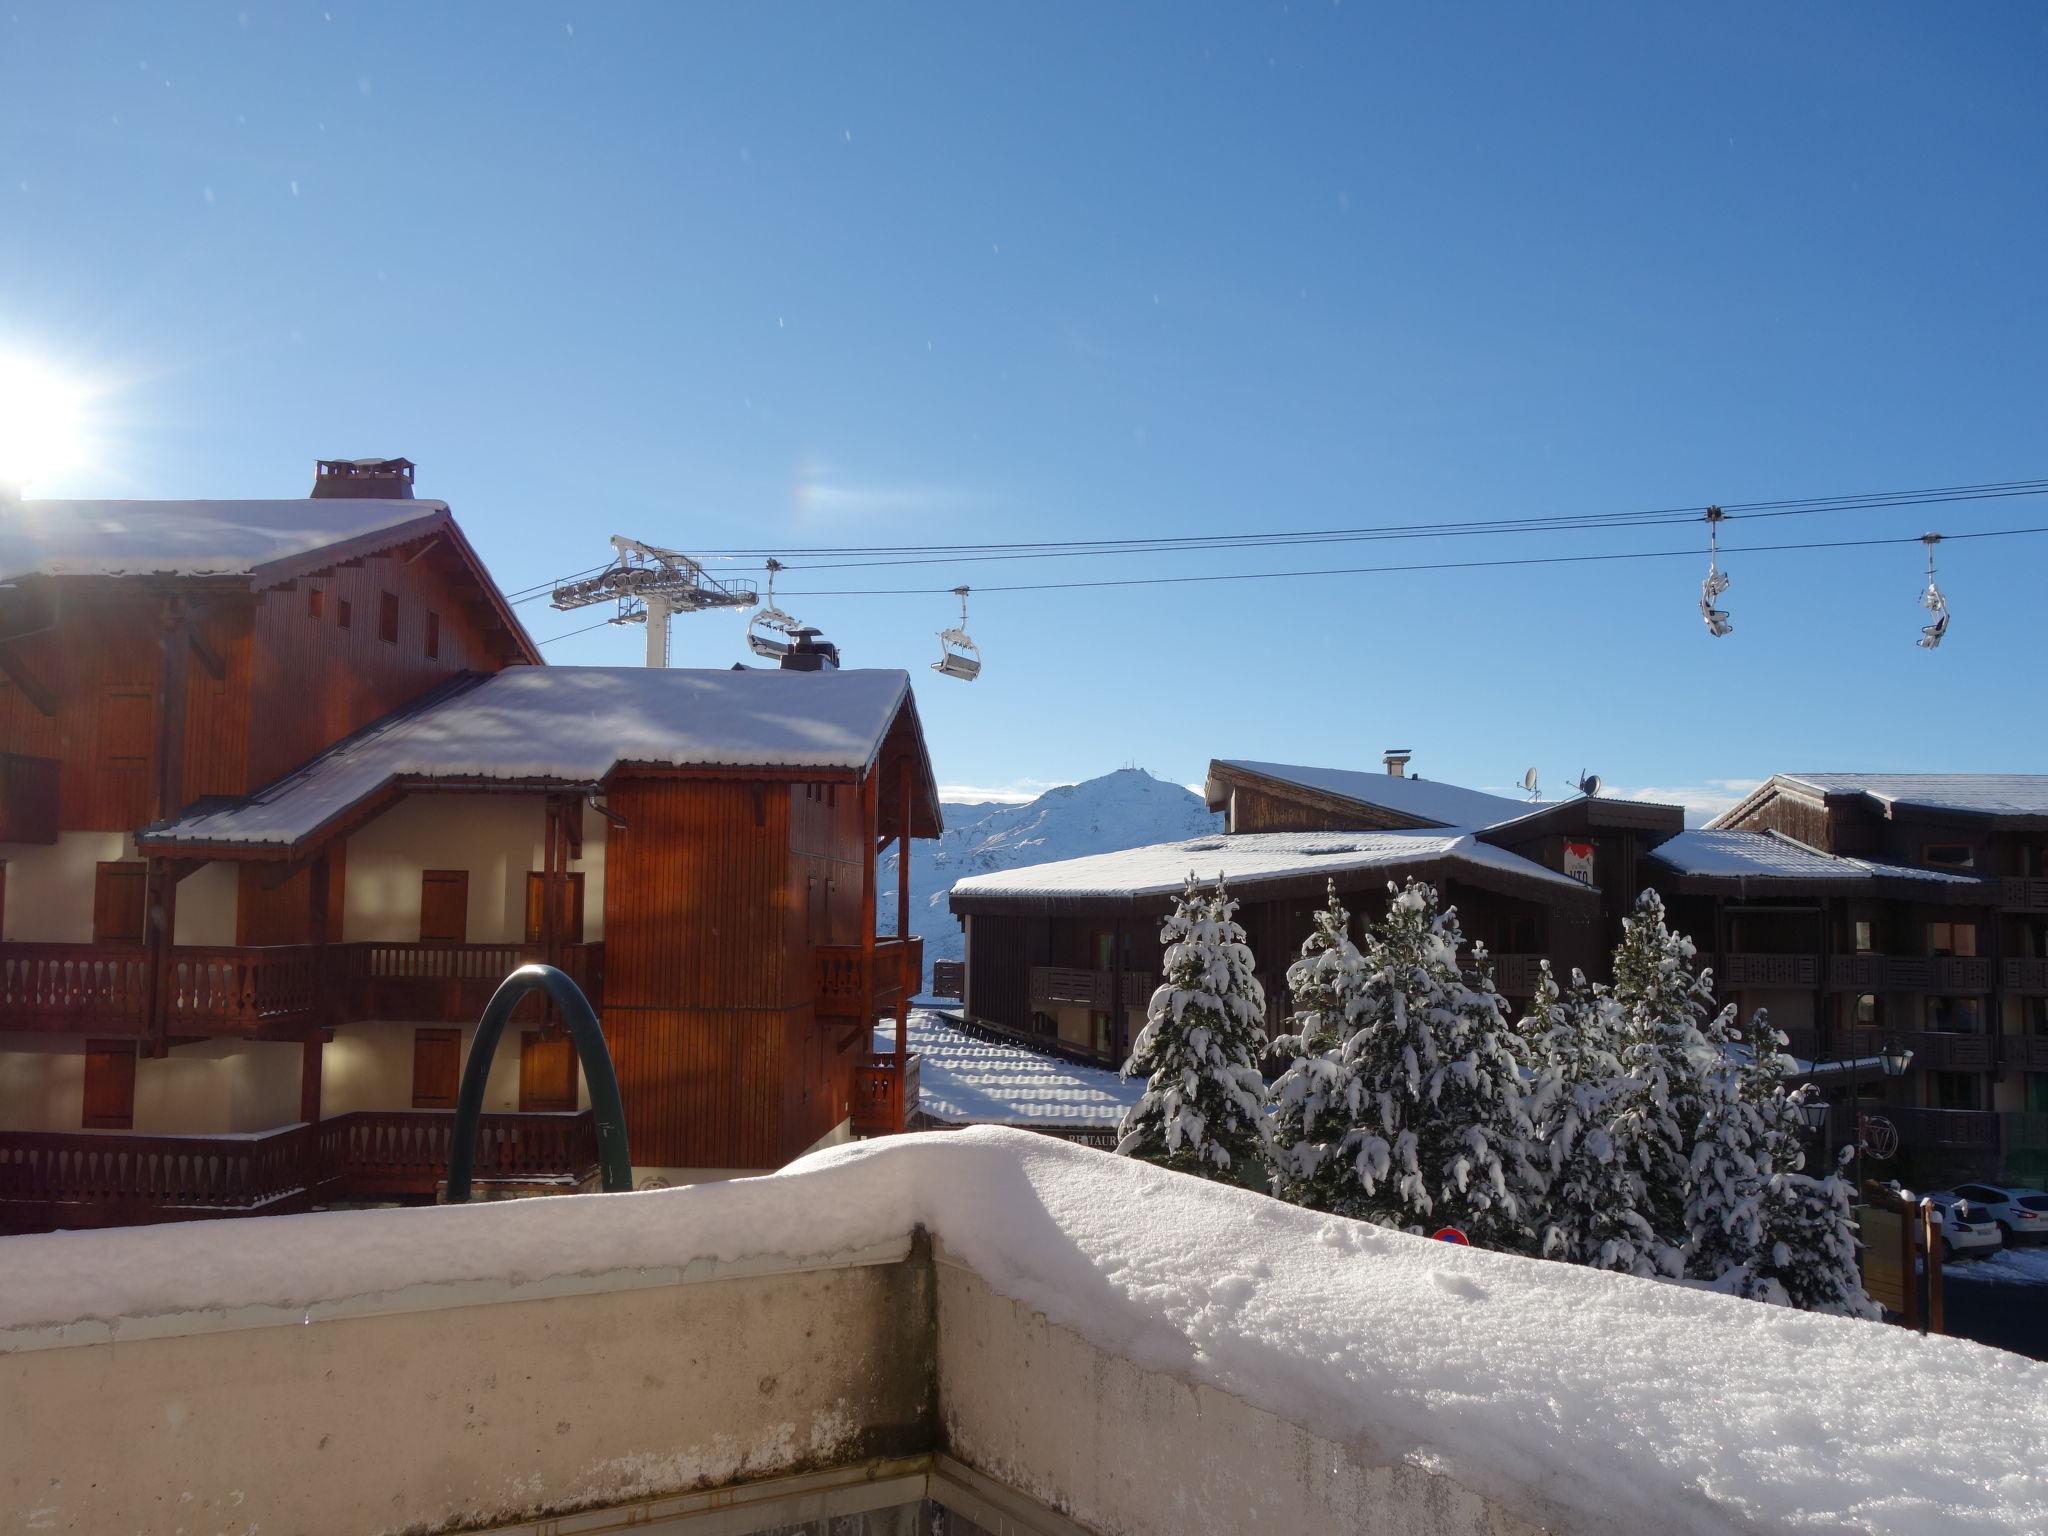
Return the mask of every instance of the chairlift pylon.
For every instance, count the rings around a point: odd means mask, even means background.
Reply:
[[[974,681],[983,667],[979,650],[966,631],[968,587],[963,585],[952,590],[961,600],[960,626],[940,631],[938,636],[941,646],[941,659],[932,664],[932,669],[944,675],[965,681]]]
[[[774,598],[775,576],[786,567],[772,558],[766,562],[767,578],[765,598],[750,617],[747,638],[748,647],[758,656],[778,661],[791,654],[805,626],[798,619],[777,607]]]

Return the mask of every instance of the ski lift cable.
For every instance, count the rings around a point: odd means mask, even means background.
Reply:
[[[1105,541],[1011,546],[1011,553],[931,555],[906,559],[813,563],[779,569],[818,570],[1070,557],[1076,555],[1212,551],[1395,539],[1467,536],[1480,533],[1559,532],[1672,524],[1697,520],[1697,511],[1675,513],[1558,515],[1551,517],[1453,523],[1388,525],[1346,533],[1338,529],[1319,533],[1196,536],[1147,542],[1127,541],[1113,548]],[[2008,482],[1996,487],[1962,487],[1935,497],[1905,492],[1892,499],[1833,498],[1830,505],[1798,506],[1736,514],[1720,508],[1723,518],[1800,516],[1827,512],[1869,510],[2048,494],[2048,482]],[[524,603],[549,594],[548,587],[512,596],[512,603]],[[959,546],[963,550],[995,546]]]
[[[1491,529],[1564,523],[1574,526],[1625,524],[1640,519],[1682,521],[1698,519],[1705,508],[1697,505],[1601,513],[1559,513],[1513,518],[1469,519],[1429,523],[1386,524],[1266,533],[1139,536],[1110,539],[1078,539],[956,544],[929,543],[889,546],[841,546],[714,548],[699,552],[705,556],[757,558],[766,555],[845,556],[931,554],[943,555],[1076,548],[1116,549],[1245,544],[1320,537],[1345,538],[1376,532],[1426,533],[1463,528]],[[2000,496],[2048,494],[2048,478],[1913,489],[1721,504],[1730,519],[1776,511],[1796,514],[1834,509],[1855,510],[1993,498]]]
[[[1541,556],[1527,556],[1455,562],[1421,562],[1392,565],[1222,573],[1157,577],[1139,577],[976,586],[973,591],[984,594],[1113,588],[1305,578],[1347,575],[1387,574],[1698,557],[1694,548]],[[1921,542],[1918,535],[1754,545],[1723,551],[1743,555],[1891,546]],[[948,593],[954,589],[934,587],[900,587],[896,588],[812,589],[796,595],[817,597],[917,596]],[[2048,534],[2048,525],[1945,535],[1947,541],[2028,536]]]

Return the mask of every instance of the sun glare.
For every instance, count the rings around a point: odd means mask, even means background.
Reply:
[[[0,482],[24,488],[79,464],[85,454],[85,390],[60,374],[23,357],[0,353]]]

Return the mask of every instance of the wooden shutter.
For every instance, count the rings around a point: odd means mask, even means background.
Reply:
[[[379,600],[379,639],[386,643],[396,644],[399,636],[399,601],[396,595],[390,592],[381,592]]]
[[[106,769],[146,774],[152,757],[155,706],[153,690],[145,686],[110,684],[103,687],[98,725],[100,766]]]
[[[558,935],[564,943],[581,943],[583,935],[585,879],[583,871],[565,874],[558,923]],[[540,872],[528,872],[526,892],[525,940],[529,945],[540,944],[542,936],[542,911],[546,876]]]
[[[144,937],[146,901],[146,865],[139,862],[104,862],[97,865],[95,880],[93,942],[97,944],[141,943]]]
[[[525,1031],[521,1041],[519,1109],[523,1112],[571,1112],[577,1108],[577,1060],[572,1042],[565,1034],[549,1038],[537,1031]]]
[[[128,1130],[133,1126],[136,1049],[132,1040],[87,1040],[86,1047],[82,1127],[89,1129]]]
[[[426,870],[422,874],[420,939],[424,943],[460,944],[466,942],[467,922],[467,871]]]
[[[419,1109],[453,1109],[456,1105],[461,1064],[461,1031],[457,1029],[422,1029],[415,1030],[412,1107]]]

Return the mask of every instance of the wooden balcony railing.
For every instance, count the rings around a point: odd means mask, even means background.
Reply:
[[[877,940],[874,951],[875,974],[871,986],[866,973],[866,953],[860,945],[820,946],[816,952],[815,1014],[820,1019],[860,1020],[865,997],[875,1018],[893,1012],[900,997],[915,995],[923,980],[923,946],[921,937],[910,938]]]
[[[899,1086],[894,1055],[870,1052],[862,1057],[856,1069],[851,1115],[853,1132],[865,1136],[889,1134],[907,1129],[918,1105],[920,1060],[914,1053],[907,1058],[907,1079]]]
[[[1870,992],[1931,992],[1941,994],[1982,994],[1992,991],[1992,964],[1987,957],[1919,957],[1860,954],[1829,957],[1828,989],[1839,991]]]
[[[1913,1052],[1911,1070],[1985,1071],[1994,1066],[1999,1037],[1986,1033],[1955,1033],[1932,1031],[1895,1032],[1859,1028],[1835,1033],[1836,1055],[1870,1058],[1879,1055],[1886,1041],[1896,1039]]]
[[[2002,962],[2002,986],[2009,992],[2032,995],[2048,994],[2048,959],[2031,958],[2027,959],[2007,959]]]
[[[241,1136],[150,1136],[121,1133],[0,1131],[0,1230],[120,1225],[301,1210],[321,1200],[434,1194],[446,1174],[454,1117],[451,1111],[354,1111],[318,1123]],[[479,1181],[572,1188],[590,1178],[599,1164],[591,1114],[576,1113],[482,1115],[475,1172]]]
[[[1111,1007],[1113,973],[1106,970],[1045,966],[1032,966],[1029,973],[1029,999],[1032,1006],[1074,1006],[1106,1011]]]
[[[175,948],[167,972],[166,1016],[169,1033],[192,1035],[258,1035],[277,1032],[299,1032],[320,1022],[324,997],[321,951],[311,945],[237,948]]]
[[[309,1028],[379,1019],[437,1023],[474,1022],[504,976],[541,956],[537,946],[379,943],[320,946],[176,947],[170,952],[164,1001],[166,1031],[173,1036],[298,1037]],[[146,1028],[147,952],[138,944],[113,945],[0,943],[0,1030],[139,1035]],[[566,945],[561,964],[597,1006],[601,1003],[603,945]],[[544,1016],[545,1002],[537,995],[523,1003],[516,1017],[530,1022]]]
[[[2048,1071],[2048,1035],[2009,1035],[2002,1038],[2001,1044],[2005,1061],[2008,1066],[2023,1070]]]
[[[1994,1112],[1909,1107],[1881,1106],[1868,1112],[1881,1115],[1897,1128],[1902,1146],[1910,1147],[1933,1147],[1997,1152],[2000,1142],[2000,1116]]]
[[[1819,985],[1819,956],[1809,953],[1730,952],[1721,956],[1715,977],[1721,987],[1768,988],[1811,988]]]
[[[445,1177],[452,1148],[454,1115],[452,1111],[409,1110],[401,1111],[357,1111],[323,1121],[318,1128],[319,1171],[323,1187],[361,1195],[433,1192]],[[481,1116],[474,1174],[479,1181],[577,1184],[598,1167],[595,1131],[589,1111],[570,1113],[487,1113]]]
[[[0,1029],[87,1032],[126,1034],[141,1031],[146,997],[145,951],[138,945],[0,943]]]
[[[2048,1113],[2036,1112],[2010,1112],[2000,1115],[2000,1144],[2004,1151],[2032,1151],[2048,1149]]]
[[[139,1222],[300,1209],[308,1202],[313,1166],[313,1132],[310,1126],[298,1125],[256,1135],[235,1137],[155,1136],[80,1133],[0,1132],[0,1222],[11,1224],[31,1206],[41,1217],[68,1207],[82,1220],[52,1222],[57,1225],[119,1225]],[[28,1225],[43,1224],[31,1215]]]
[[[2048,878],[2032,877],[2005,877],[2000,880],[2000,904],[2007,909],[2023,911],[2048,911]]]

